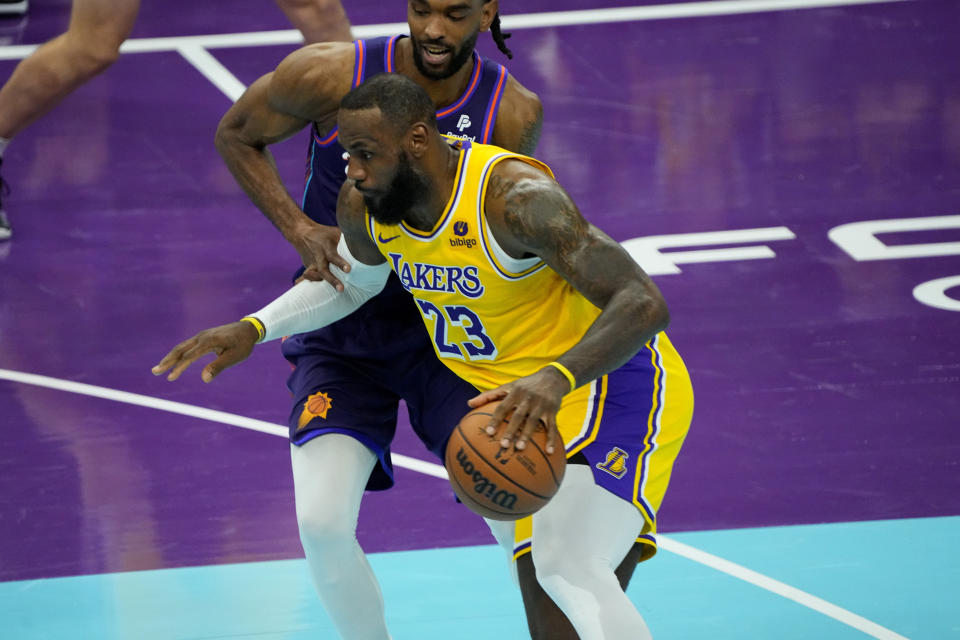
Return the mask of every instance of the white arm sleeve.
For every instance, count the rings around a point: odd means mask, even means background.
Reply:
[[[389,263],[373,266],[362,263],[352,256],[342,235],[338,247],[338,253],[347,261],[351,268],[348,274],[331,264],[331,269],[344,285],[344,290],[340,293],[326,281],[302,281],[263,308],[252,315],[263,323],[265,330],[264,341],[313,330],[326,326],[349,315],[382,290],[386,283],[390,270]]]

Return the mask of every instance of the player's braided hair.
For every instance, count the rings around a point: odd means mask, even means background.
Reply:
[[[491,34],[499,50],[512,60],[512,52],[506,45],[506,41],[513,34],[505,33],[501,30],[501,21],[499,12],[497,12],[491,26]],[[484,0],[484,2],[488,2],[490,0]]]

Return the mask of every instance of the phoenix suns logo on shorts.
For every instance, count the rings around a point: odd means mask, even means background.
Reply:
[[[304,403],[304,408],[298,420],[298,430],[304,428],[315,416],[325,420],[328,412],[332,404],[332,400],[325,392],[319,392],[309,396]]]
[[[627,473],[626,461],[630,455],[616,446],[610,451],[606,453],[606,460],[602,463],[596,464],[596,468],[606,472],[618,479],[622,478]]]

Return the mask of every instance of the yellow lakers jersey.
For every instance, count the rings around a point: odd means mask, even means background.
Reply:
[[[422,232],[403,223],[395,226],[382,225],[366,213],[367,231],[404,286],[413,295],[434,344],[437,355],[455,373],[481,390],[488,390],[537,371],[575,345],[601,312],[539,258],[513,259],[500,248],[492,234],[484,216],[484,193],[492,168],[507,158],[517,158],[553,175],[549,167],[539,161],[492,146],[462,141],[455,185],[445,209],[432,230]]]

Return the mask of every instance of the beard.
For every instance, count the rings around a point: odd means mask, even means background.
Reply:
[[[465,65],[472,55],[479,35],[479,31],[470,36],[459,48],[454,50],[450,59],[446,66],[438,70],[428,68],[423,60],[421,48],[426,42],[420,42],[411,34],[411,39],[413,46],[413,55],[415,64],[422,75],[432,80],[440,80],[445,79],[453,75]]]
[[[368,211],[375,220],[386,225],[398,225],[429,191],[430,185],[426,177],[412,166],[406,154],[400,153],[397,169],[395,174],[383,195],[378,196],[361,192]]]

